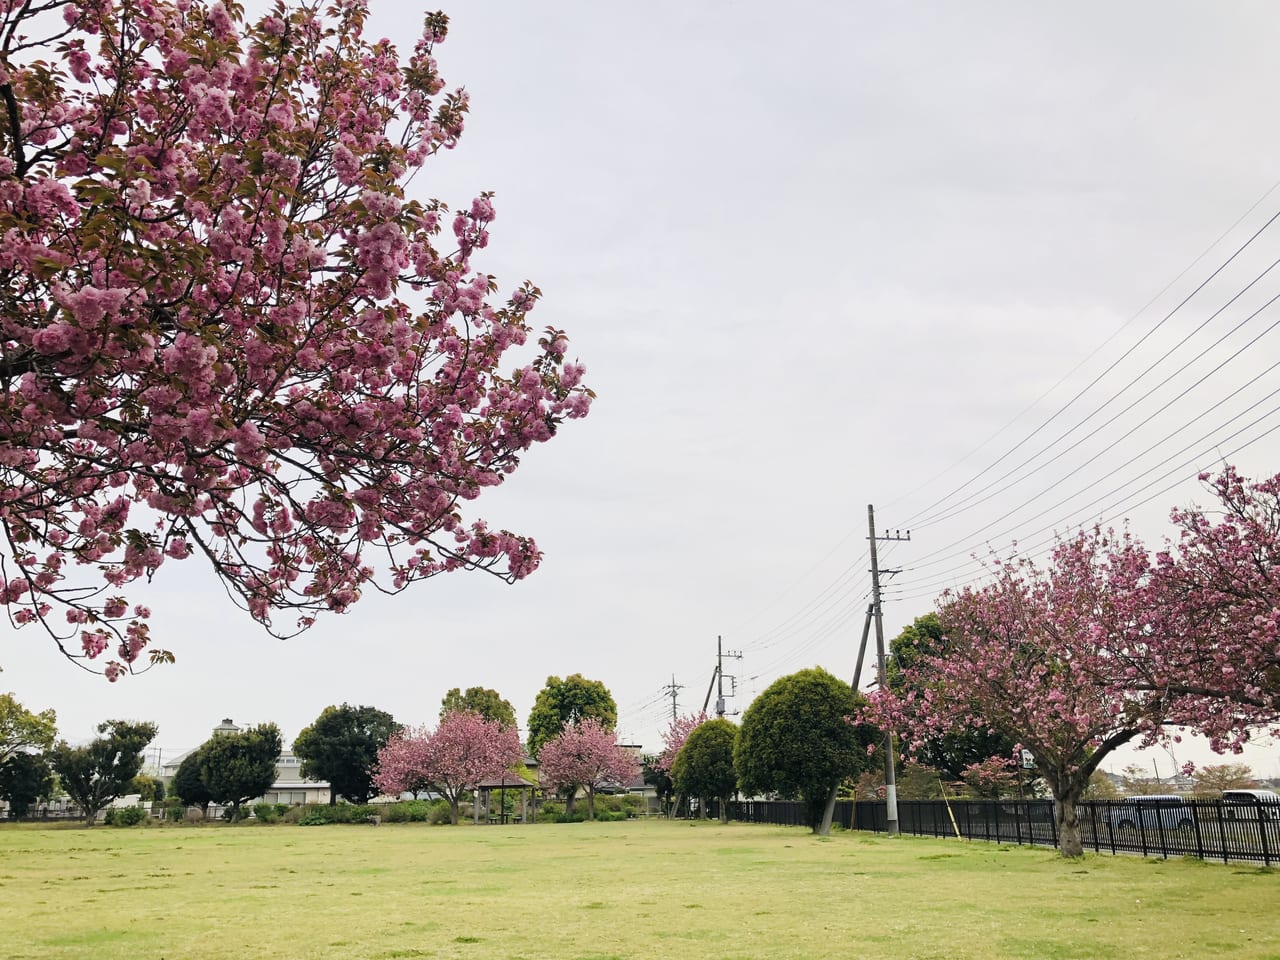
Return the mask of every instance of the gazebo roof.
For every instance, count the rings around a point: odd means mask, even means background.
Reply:
[[[513,773],[507,772],[500,777],[486,779],[477,784],[477,789],[500,789],[533,788],[537,786]]]

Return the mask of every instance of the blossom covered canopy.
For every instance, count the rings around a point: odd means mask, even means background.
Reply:
[[[581,785],[591,793],[602,787],[625,785],[639,774],[639,763],[632,752],[618,743],[616,734],[594,718],[586,718],[570,724],[554,739],[544,745],[538,756],[540,773],[544,782],[555,789]]]
[[[373,781],[384,794],[397,795],[403,792],[433,789],[450,801],[452,819],[456,822],[459,801],[463,792],[502,775],[521,761],[522,751],[517,731],[471,711],[461,710],[446,713],[434,732],[422,727],[404,729],[393,735],[378,754],[378,772]]]
[[[446,36],[447,18],[433,13],[406,58],[389,42],[364,39],[364,0],[339,0],[326,8],[280,2],[250,22],[239,5],[199,0],[0,0],[0,565],[0,598],[17,624],[42,623],[69,657],[102,663],[110,679],[145,662],[150,611],[125,590],[176,561],[202,557],[236,603],[277,636],[307,628],[318,612],[347,610],[370,584],[391,592],[444,571],[477,567],[514,580],[535,570],[541,557],[534,541],[464,516],[463,504],[506,478],[532,444],[549,440],[564,420],[586,415],[591,397],[562,332],[551,329],[531,343],[527,314],[541,294],[529,282],[495,303],[496,282],[472,261],[487,244],[495,207],[486,193],[451,216],[443,203],[407,197],[406,183],[436,151],[456,145],[468,107],[466,93],[446,90],[432,51]],[[173,658],[152,648],[151,662]]]

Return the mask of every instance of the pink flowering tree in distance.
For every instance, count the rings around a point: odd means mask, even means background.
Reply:
[[[0,597],[15,624],[43,624],[68,656],[111,677],[173,656],[149,645],[149,612],[135,593],[166,564],[198,556],[237,604],[276,636],[304,630],[320,611],[346,611],[370,586],[393,592],[444,571],[477,567],[513,581],[534,571],[541,557],[534,542],[464,514],[463,505],[516,469],[521,453],[587,412],[591,397],[563,333],[553,329],[531,339],[527,316],[540,294],[529,282],[496,301],[496,281],[475,266],[496,214],[487,193],[451,214],[442,203],[406,194],[414,172],[460,136],[469,102],[462,90],[446,91],[432,51],[446,37],[446,17],[430,13],[421,36],[403,57],[390,42],[364,39],[364,0],[275,6],[250,21],[239,4],[190,0],[0,0]]]
[[[406,726],[391,736],[377,754],[374,784],[381,793],[390,796],[398,796],[408,791],[416,800],[418,795],[430,789],[430,784],[425,777],[426,750],[431,731],[425,726],[410,727]]]
[[[428,734],[421,728],[410,731],[400,739],[393,738],[379,754],[379,771],[374,781],[384,793],[430,788],[449,801],[451,823],[458,824],[460,801],[464,793],[474,789],[485,780],[500,776],[520,762],[523,755],[518,733],[471,711],[456,711],[445,715],[434,732]]]
[[[675,718],[661,735],[664,745],[664,749],[653,762],[654,767],[669,775],[675,759],[691,732],[708,719],[705,712],[686,715]]]
[[[1095,531],[1059,543],[1046,570],[1025,559],[995,564],[990,584],[944,596],[939,612],[948,638],[947,656],[925,655],[904,672],[910,674],[903,690],[884,689],[874,694],[863,719],[905,733],[907,751],[956,726],[980,728],[1006,736],[1031,752],[1053,795],[1060,850],[1067,858],[1083,854],[1076,807],[1094,770],[1115,749],[1137,738],[1155,739],[1167,712],[1167,698],[1159,691],[1130,689],[1114,682],[1116,657],[1151,632],[1146,584],[1149,567],[1147,552],[1131,538]]]
[[[666,730],[661,735],[664,744],[663,751],[652,760],[651,767],[669,780],[674,793],[675,787],[671,774],[675,760],[690,733],[708,719],[704,711],[696,713],[680,716],[673,719]],[[668,812],[668,816],[676,816],[686,799],[683,794],[677,794],[675,803]]]
[[[594,796],[602,787],[626,785],[639,774],[640,765],[633,752],[619,745],[615,732],[606,729],[596,718],[587,718],[569,725],[555,738],[544,745],[538,756],[542,781],[553,789],[568,791],[567,813],[572,813],[577,788],[586,789],[589,819],[594,819]]]

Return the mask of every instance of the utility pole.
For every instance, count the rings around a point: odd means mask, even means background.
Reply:
[[[673,723],[677,720],[678,712],[678,704],[677,700],[678,690],[683,689],[683,685],[677,684],[673,673],[671,683],[663,687],[664,695],[669,695],[671,699],[671,716]]]
[[[868,504],[868,523],[870,550],[875,633],[877,646],[878,670],[878,682],[882,692],[886,687],[886,662],[882,616],[880,581],[877,547],[878,539],[889,541],[910,541],[910,530],[902,537],[896,530],[893,535],[885,535],[877,538],[875,526],[874,507]],[[887,731],[885,739],[886,823],[886,834],[893,837],[899,833],[894,752],[894,737],[892,731]]]
[[[726,678],[723,672],[723,658],[728,658],[741,660],[743,654],[738,651],[723,651],[722,644],[722,638],[717,636],[717,664],[716,671],[717,689],[716,714],[718,718],[724,717],[726,710],[726,704],[723,683]],[[730,696],[736,695],[736,676],[728,676],[731,686]]]

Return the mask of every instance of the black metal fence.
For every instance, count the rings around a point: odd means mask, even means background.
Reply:
[[[1078,813],[1084,847],[1096,852],[1129,853],[1160,857],[1187,856],[1210,860],[1280,863],[1280,803],[1225,804],[1220,801],[1169,799],[1154,801],[1121,800],[1081,802]],[[921,836],[966,838],[1004,843],[1056,846],[1058,838],[1051,800],[929,800],[897,802],[900,832]],[[808,827],[807,807],[797,801],[732,801],[728,807],[731,820]],[[882,801],[838,801],[832,822],[844,828],[882,832],[886,830],[886,804]]]

